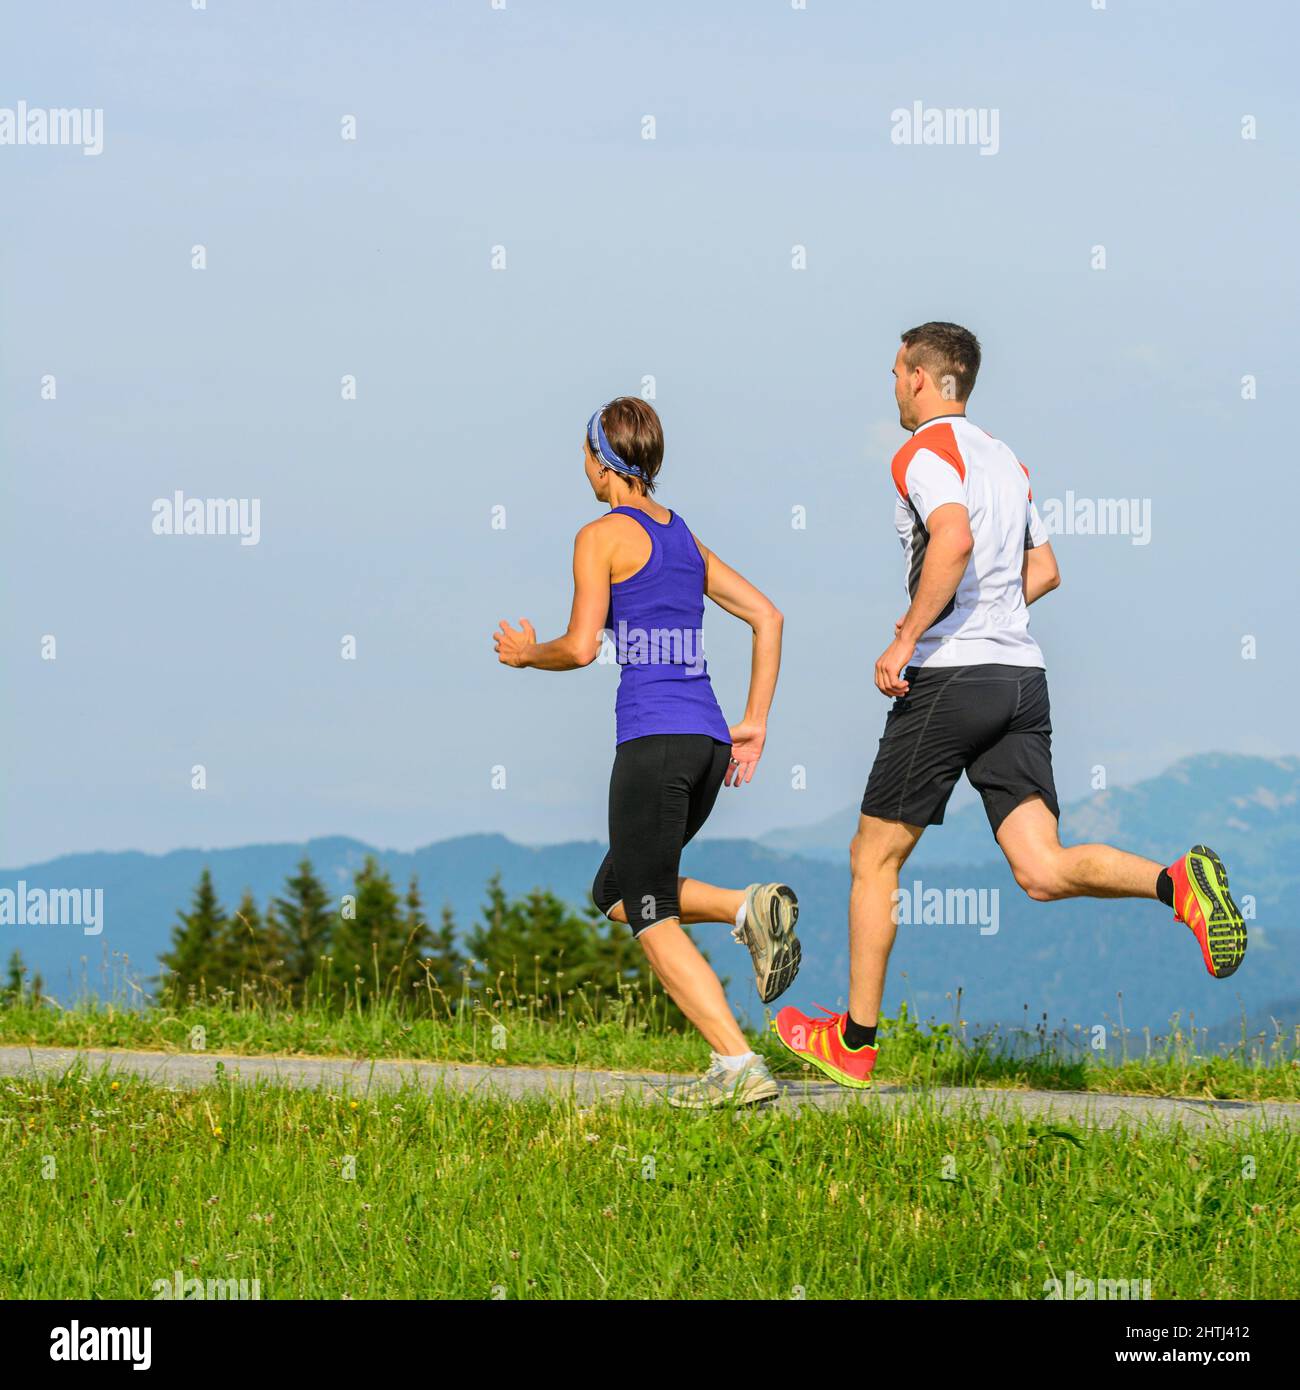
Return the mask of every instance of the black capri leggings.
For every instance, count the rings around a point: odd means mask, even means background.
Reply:
[[[593,881],[592,898],[605,916],[621,901],[634,936],[661,921],[679,917],[678,874],[681,851],[703,825],[712,809],[730,761],[731,746],[701,734],[646,735],[617,745],[609,792],[609,849]]]

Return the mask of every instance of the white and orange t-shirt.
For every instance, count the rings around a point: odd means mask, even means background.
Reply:
[[[894,521],[904,550],[908,600],[916,593],[929,534],[926,524],[933,509],[951,502],[966,507],[974,544],[972,554],[952,601],[919,640],[911,664],[933,668],[993,663],[1044,668],[1043,654],[1028,631],[1028,613],[1023,594],[1022,564],[1026,550],[1045,543],[1049,537],[1033,502],[1027,471],[1007,446],[970,422],[964,415],[947,415],[924,423],[894,457],[891,469],[897,497]]]

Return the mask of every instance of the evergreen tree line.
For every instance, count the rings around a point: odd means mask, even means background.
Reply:
[[[209,869],[203,869],[188,911],[179,912],[169,950],[162,955],[161,992],[170,1001],[271,987],[294,1001],[366,1001],[384,997],[426,1012],[432,1000],[451,1006],[469,990],[485,998],[500,994],[552,1014],[562,1008],[571,991],[582,989],[590,1000],[619,998],[630,986],[649,994],[654,982],[644,954],[624,928],[612,927],[592,905],[578,913],[547,890],[535,889],[519,898],[508,899],[496,874],[487,885],[486,900],[463,945],[449,906],[443,906],[437,927],[428,922],[418,881],[413,875],[403,894],[373,856],[355,874],[349,891],[335,900],[306,858],[263,908],[247,890],[230,913],[219,902]],[[660,996],[673,1022],[681,1018]]]

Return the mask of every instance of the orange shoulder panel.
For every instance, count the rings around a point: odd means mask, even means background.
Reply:
[[[915,454],[922,449],[935,453],[953,467],[960,479],[965,480],[965,467],[951,425],[945,423],[926,428],[922,434],[915,435],[895,454],[891,467],[893,480],[900,497],[907,501],[906,472]]]

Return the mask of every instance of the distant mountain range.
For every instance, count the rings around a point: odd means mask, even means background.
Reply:
[[[902,878],[921,920],[901,926],[885,1010],[906,999],[922,1017],[952,1018],[959,987],[962,1016],[974,1024],[1062,1023],[1088,1027],[1106,1020],[1163,1033],[1176,1012],[1227,1037],[1275,1018],[1291,1029],[1300,1024],[1300,937],[1294,905],[1300,892],[1300,758],[1269,759],[1211,754],[1184,760],[1160,776],[1133,786],[1101,792],[1063,809],[1066,840],[1101,839],[1164,861],[1198,839],[1212,844],[1229,864],[1238,901],[1253,908],[1250,951],[1238,975],[1223,983],[1208,978],[1191,935],[1157,904],[1124,902],[1031,903],[1018,888],[1000,858],[979,806],[967,808],[924,837]],[[382,851],[345,837],[209,851],[185,849],[158,856],[132,852],[75,854],[0,873],[0,888],[103,889],[105,927],[99,936],[84,936],[77,927],[0,924],[0,953],[18,949],[62,1002],[87,989],[101,994],[119,989],[123,956],[137,980],[154,976],[178,909],[187,905],[202,867],[208,866],[227,907],[248,887],[264,903],[306,854],[326,882],[341,893],[366,855],[373,852],[398,883],[417,873],[431,915],[449,902],[463,933],[478,912],[489,876],[498,871],[509,893],[545,886],[576,905],[584,902],[604,845],[576,841],[533,849],[487,833],[445,840],[413,852]],[[804,968],[787,1002],[842,1005],[847,982],[847,847],[857,816],[852,808],[815,826],[771,833],[759,841],[699,840],[685,851],[683,871],[701,879],[740,886],[753,881],[788,880],[800,894]],[[697,930],[751,1022],[761,1017],[750,981],[747,956],[720,927]],[[965,894],[959,901],[992,909],[970,925],[925,924],[935,890]]]

